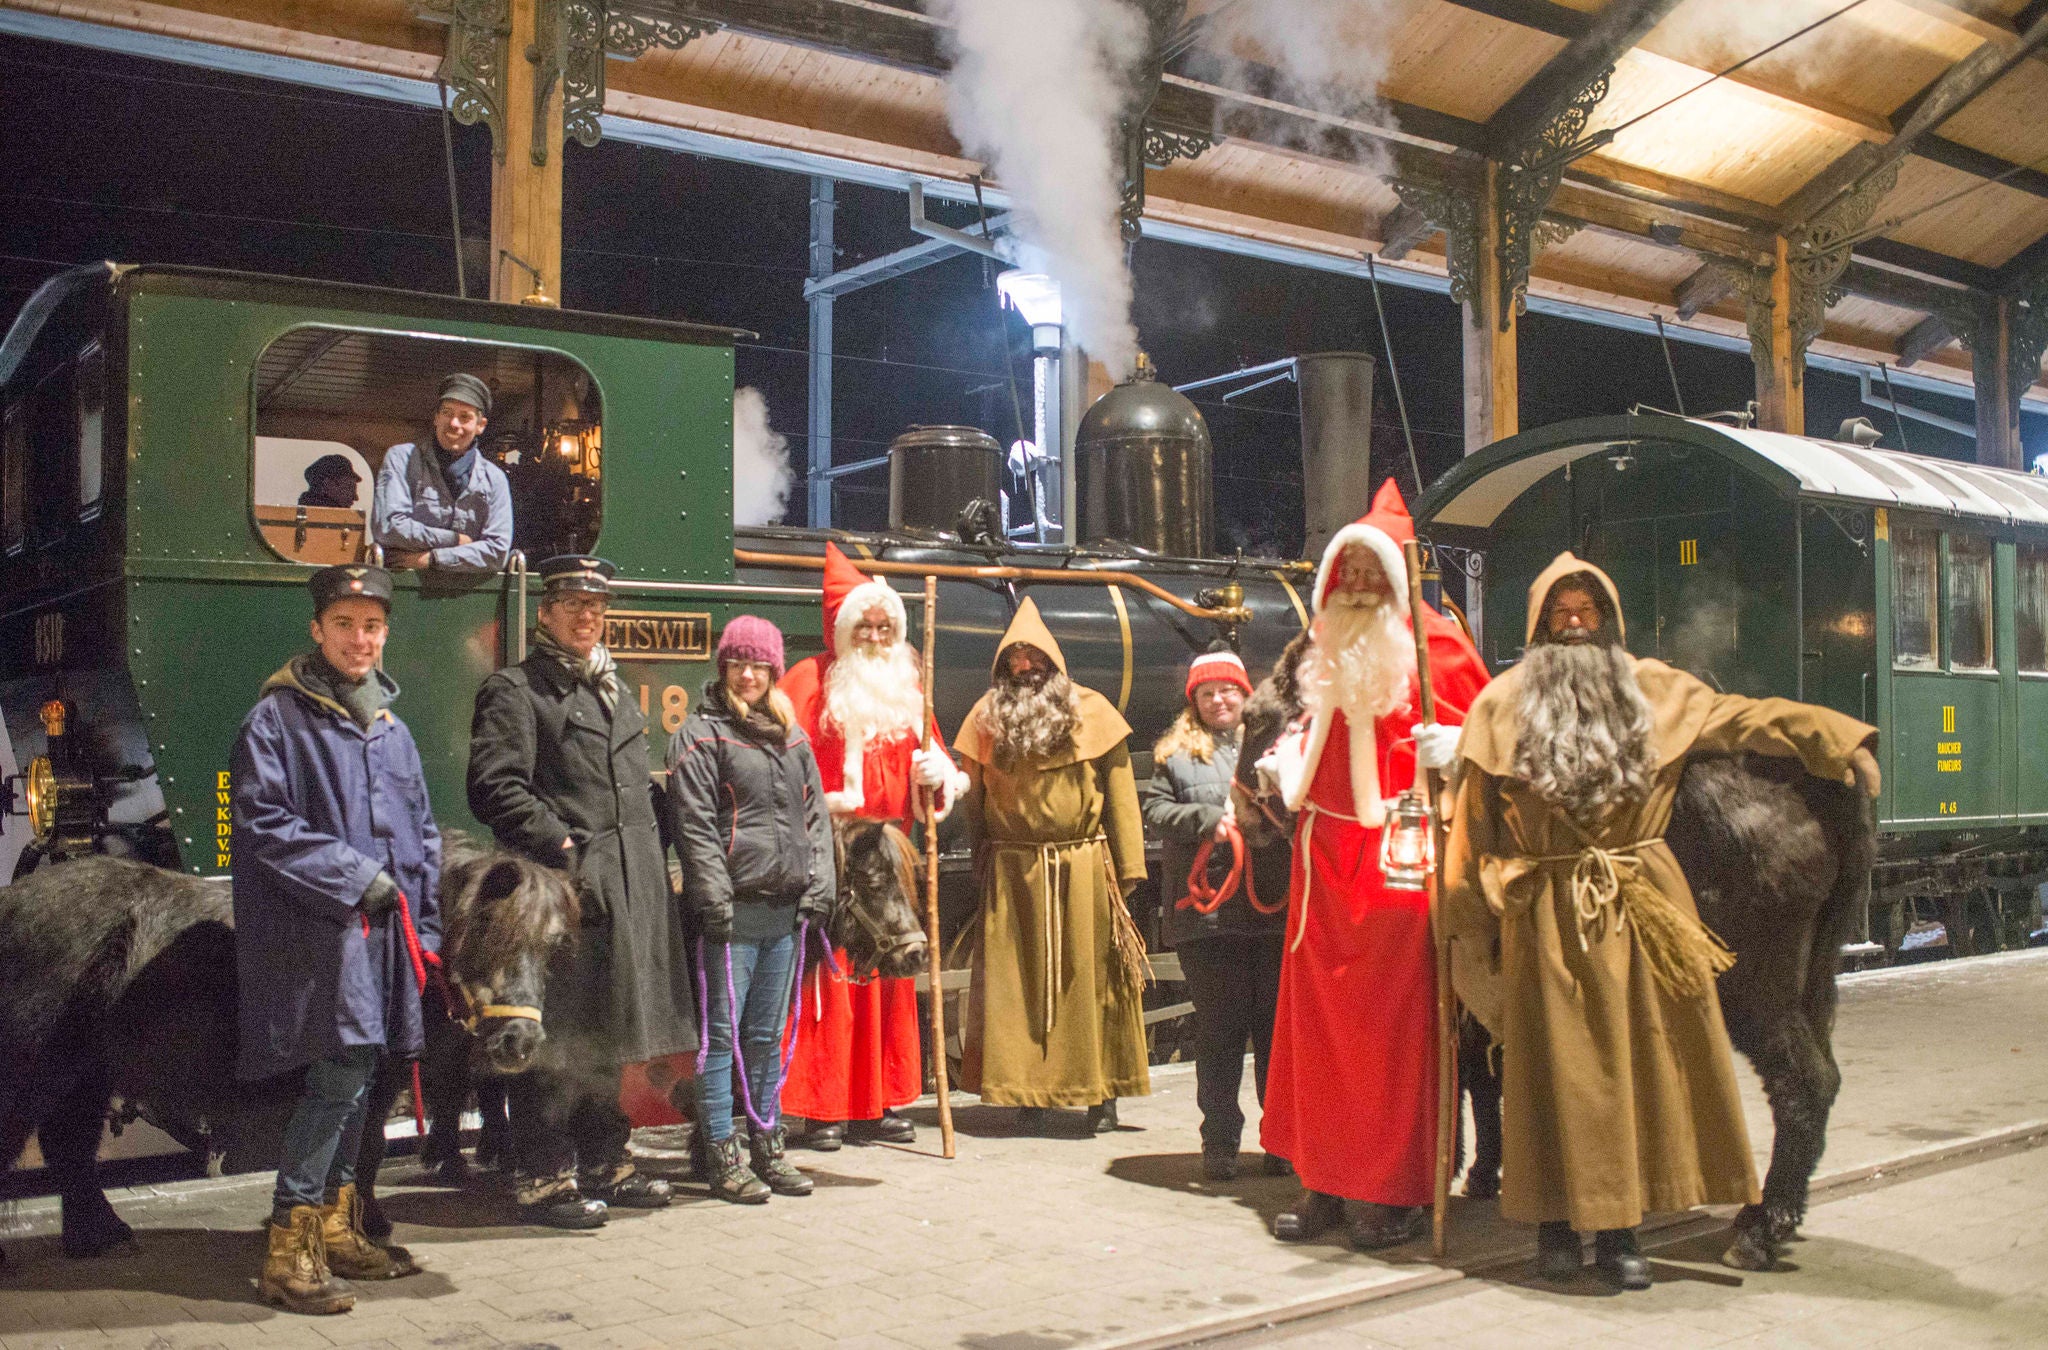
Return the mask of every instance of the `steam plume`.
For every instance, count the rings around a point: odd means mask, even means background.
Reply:
[[[1397,0],[1239,0],[1214,11],[1204,45],[1220,67],[1220,80],[1229,87],[1259,93],[1305,109],[1376,124],[1389,124],[1393,119],[1377,92],[1387,73],[1394,26],[1412,7]],[[1309,136],[1298,148],[1329,157],[1350,160],[1375,171],[1390,172],[1394,166],[1381,141],[1341,135],[1333,128],[1329,134]],[[1252,103],[1229,107],[1232,123],[1266,123],[1260,134],[1302,141],[1300,121],[1264,111]]]
[[[1144,57],[1148,29],[1142,16],[1124,0],[931,0],[934,15],[949,25],[952,68],[946,82],[952,128],[969,153],[986,162],[1010,196],[1021,236],[1061,285],[1065,321],[1075,340],[1120,380],[1135,368],[1137,337],[1131,314],[1132,288],[1119,231],[1120,174],[1114,132],[1132,71]]]
[[[734,393],[733,485],[735,526],[775,524],[783,519],[795,476],[787,457],[787,437],[771,429],[766,401],[758,389],[744,386]]]

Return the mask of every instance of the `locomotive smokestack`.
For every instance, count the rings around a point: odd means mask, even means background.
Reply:
[[[1337,530],[1357,519],[1368,507],[1372,492],[1371,425],[1374,360],[1367,354],[1352,352],[1303,354],[1296,362],[1301,429],[1306,532],[1304,556],[1316,559]]]

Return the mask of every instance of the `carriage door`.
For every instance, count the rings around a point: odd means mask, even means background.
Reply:
[[[1743,602],[1737,582],[1738,568],[1731,554],[1732,537],[1729,514],[1724,511],[1657,520],[1655,561],[1657,616],[1652,651],[1658,658],[1725,691],[1740,687],[1738,654]]]

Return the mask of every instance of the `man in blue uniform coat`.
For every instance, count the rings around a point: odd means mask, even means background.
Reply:
[[[503,469],[484,456],[477,442],[487,424],[493,401],[490,387],[474,374],[454,373],[445,379],[433,419],[433,434],[422,443],[406,442],[387,449],[376,478],[371,525],[376,542],[386,550],[385,561],[392,568],[437,570],[452,573],[490,573],[503,569],[513,544],[512,490]]]
[[[286,1132],[260,1285],[264,1296],[300,1313],[343,1312],[354,1305],[347,1279],[391,1279],[418,1269],[402,1248],[380,1249],[365,1236],[353,1181],[368,1088],[384,1054],[415,1055],[422,1046],[421,1009],[396,908],[408,901],[423,947],[438,951],[440,846],[413,737],[388,709],[399,688],[378,666],[388,633],[391,580],[380,568],[346,566],[325,568],[312,576],[314,650],[295,657],[266,682],[233,747],[233,892],[239,985],[239,1075],[245,1082],[303,1071],[304,1086]]]

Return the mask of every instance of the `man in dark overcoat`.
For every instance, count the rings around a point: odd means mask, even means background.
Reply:
[[[613,565],[601,559],[571,555],[542,562],[543,590],[533,651],[525,661],[489,676],[478,693],[471,733],[468,790],[470,809],[503,846],[573,875],[581,902],[580,928],[551,969],[544,1012],[550,1053],[542,1066],[506,1081],[520,1207],[530,1220],[557,1227],[590,1228],[604,1223],[609,1205],[656,1209],[670,1203],[668,1183],[636,1174],[626,1152],[631,1125],[618,1104],[621,1066],[698,1048],[687,962],[660,842],[644,717],[602,642]]]
[[[353,1180],[369,1085],[384,1054],[415,1056],[423,1045],[420,1004],[397,908],[408,902],[422,947],[438,951],[440,847],[414,738],[388,708],[399,688],[378,668],[388,632],[391,582],[381,568],[327,567],[312,576],[314,650],[295,657],[267,681],[231,752],[233,888],[239,992],[239,1077],[249,1082],[303,1070],[306,1080],[286,1132],[260,1286],[264,1296],[300,1313],[346,1312],[355,1298],[345,1280],[394,1278],[417,1270],[402,1248],[380,1249],[365,1236]]]

